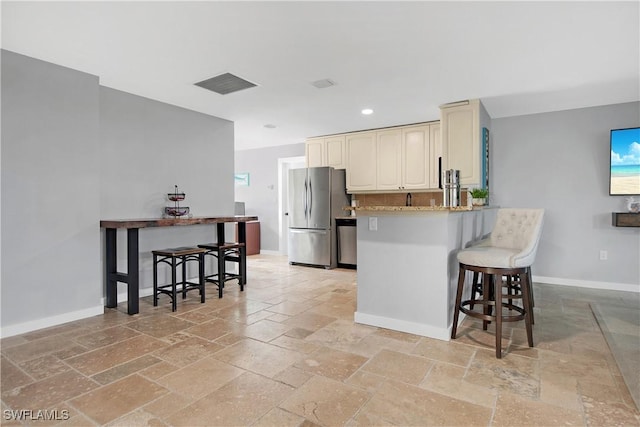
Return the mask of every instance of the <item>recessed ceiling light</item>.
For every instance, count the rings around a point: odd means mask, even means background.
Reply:
[[[371,115],[373,112],[373,110],[368,108],[364,109],[360,112],[364,115]]]
[[[273,129],[277,127],[276,125],[272,124],[265,124],[264,127],[269,129]]]

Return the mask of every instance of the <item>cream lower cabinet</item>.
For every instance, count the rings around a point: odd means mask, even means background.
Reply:
[[[376,132],[358,132],[345,135],[345,143],[347,160],[346,177],[347,192],[363,192],[376,190],[376,162],[377,158],[376,145]]]
[[[331,166],[337,169],[346,169],[346,158],[345,135],[338,135],[324,138],[312,138],[307,140],[305,146],[307,167]]]

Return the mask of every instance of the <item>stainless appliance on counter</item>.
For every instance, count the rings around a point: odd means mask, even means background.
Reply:
[[[288,256],[290,264],[301,264],[333,268],[337,267],[337,251],[335,217],[344,215],[343,208],[349,205],[349,200],[346,192],[345,171],[335,169],[330,166],[289,170],[288,197],[289,237]]]
[[[460,170],[449,169],[449,170],[444,171],[443,206],[448,207],[455,207],[460,206],[461,202],[460,174]]]

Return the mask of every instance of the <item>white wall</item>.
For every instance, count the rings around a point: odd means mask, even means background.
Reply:
[[[491,202],[504,207],[538,207],[546,209],[543,233],[536,262],[533,267],[533,275],[547,282],[634,291],[640,291],[640,229],[612,227],[611,212],[625,210],[624,197],[608,196],[609,164],[609,133],[611,129],[638,126],[640,122],[640,102],[622,104],[498,119],[492,119],[491,146]],[[608,250],[608,261],[599,261],[599,250]]]
[[[176,183],[187,196],[186,203],[196,215],[233,215],[233,123],[228,121],[99,86],[98,77],[2,50],[2,230],[1,317],[2,337],[102,313],[104,290],[104,235],[99,226],[100,219],[159,217]],[[215,238],[215,226],[191,226],[140,230],[141,294],[152,286],[150,249],[208,242]],[[118,232],[119,271],[125,271],[126,254],[124,232]],[[120,292],[125,292],[127,285],[121,284]]]

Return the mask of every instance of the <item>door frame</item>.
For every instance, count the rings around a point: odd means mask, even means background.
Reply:
[[[278,158],[278,219],[279,241],[279,253],[282,255],[288,255],[288,224],[285,220],[285,214],[287,211],[288,184],[287,179],[289,169],[300,167],[306,167],[306,156],[297,156],[295,157]]]

